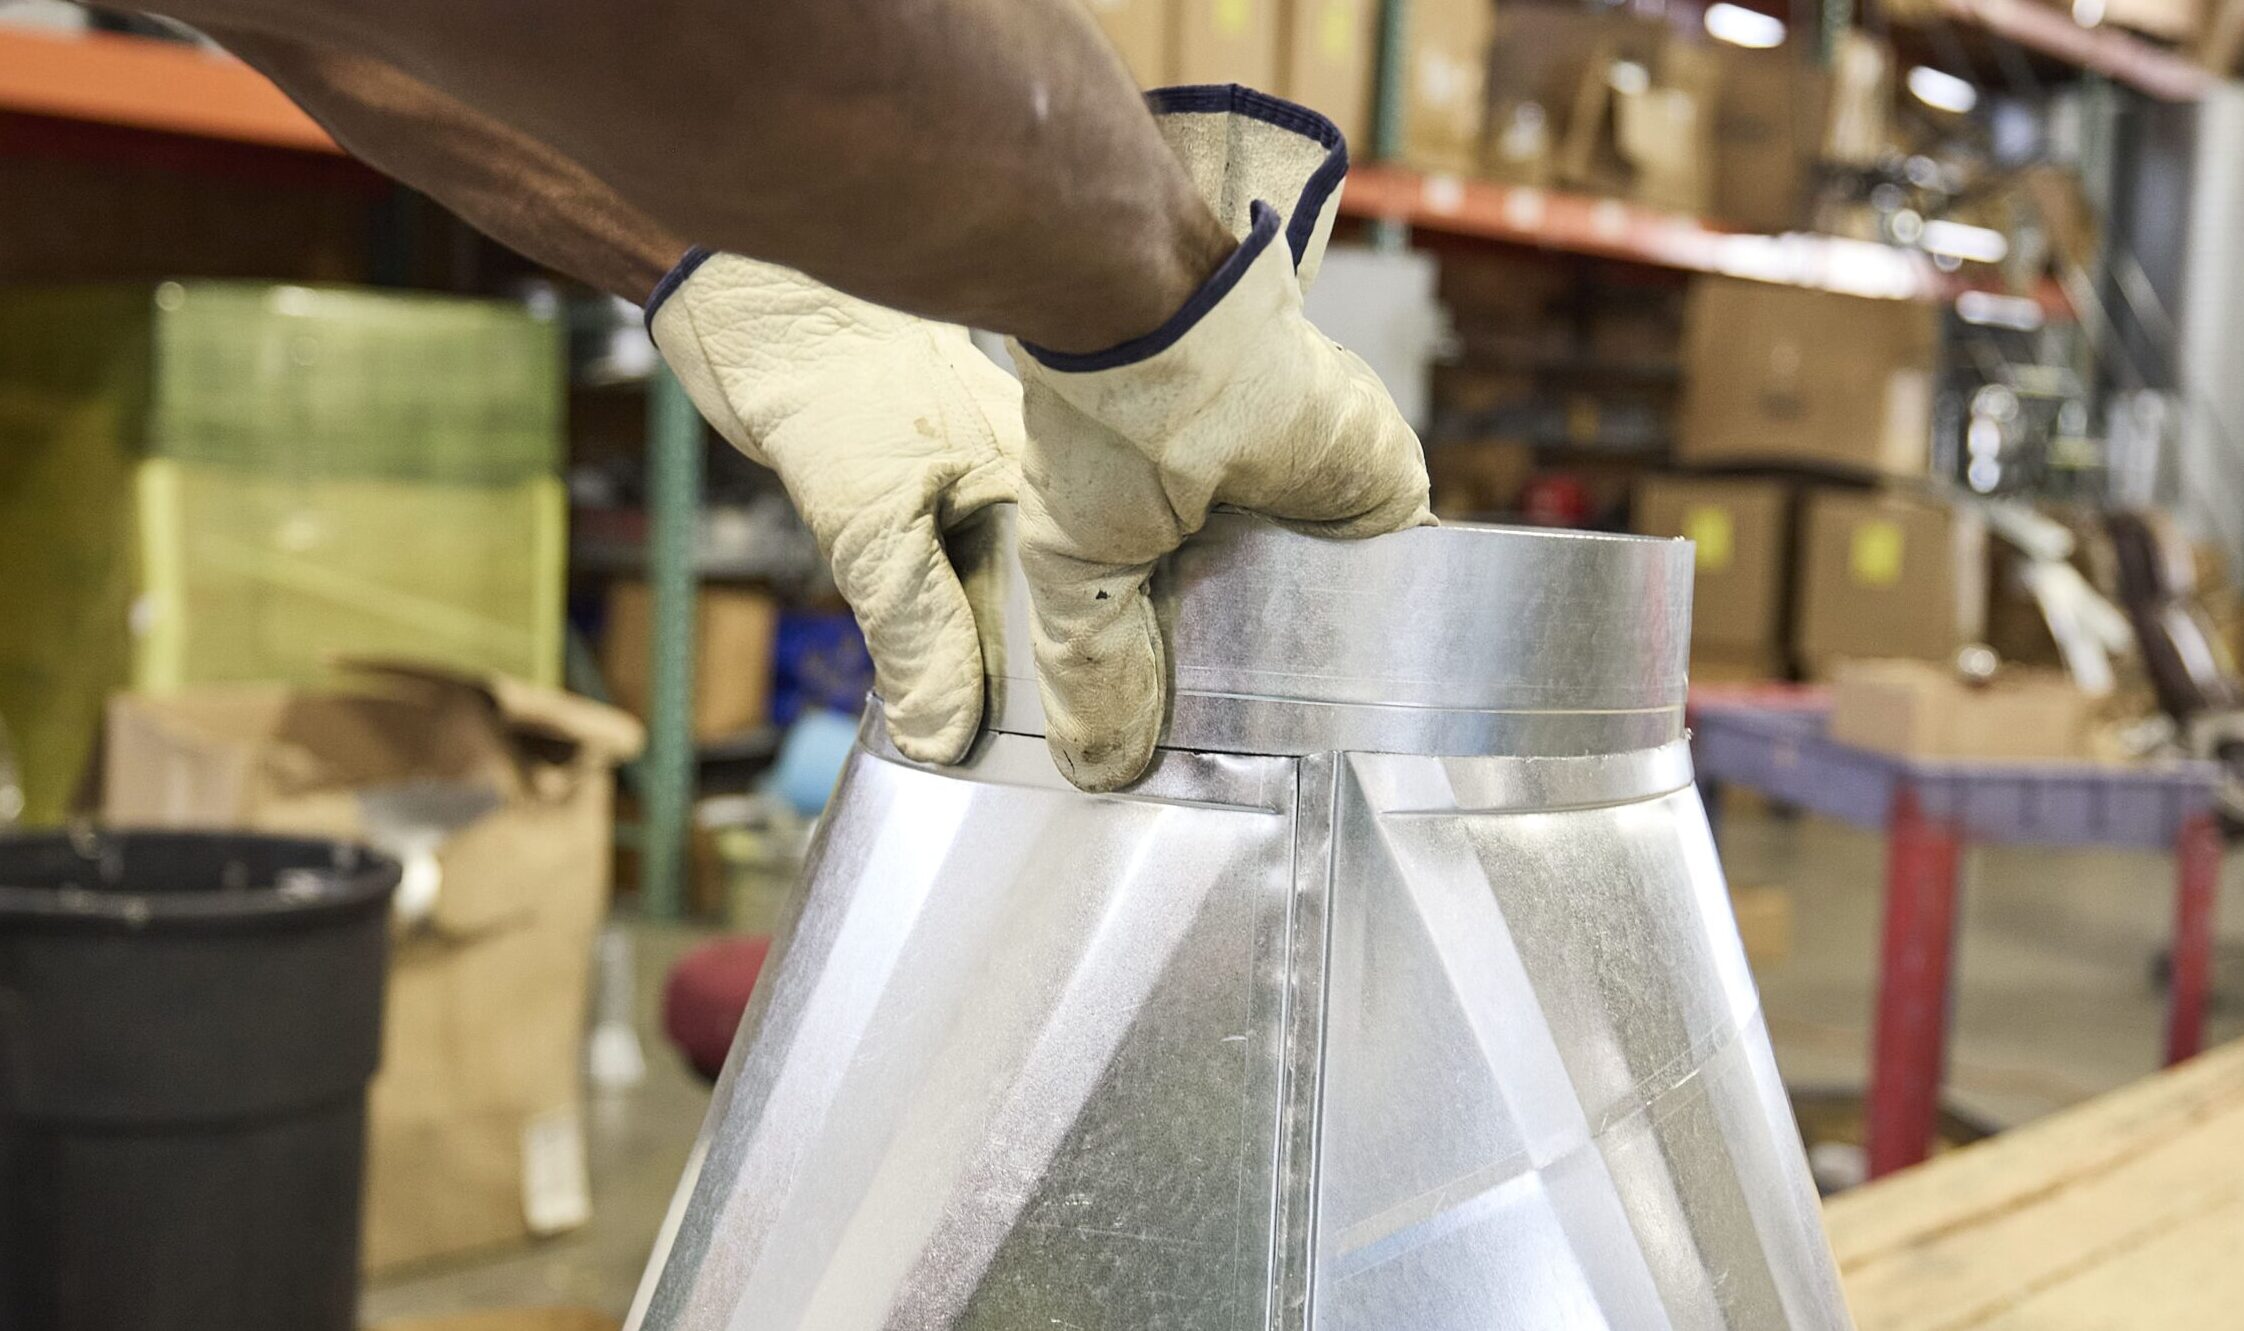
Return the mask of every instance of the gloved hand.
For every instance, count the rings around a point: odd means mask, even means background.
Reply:
[[[964,329],[920,319],[841,294],[791,270],[734,255],[695,251],[666,278],[647,303],[649,330],[668,364],[706,419],[735,447],[775,471],[817,540],[865,634],[892,738],[900,750],[916,760],[946,763],[961,759],[978,729],[984,697],[983,661],[973,611],[943,548],[941,534],[990,504],[1013,500],[1022,429],[1019,385],[972,345]]]
[[[1217,503],[1254,510],[1315,534],[1358,538],[1431,522],[1420,442],[1371,370],[1308,323],[1301,303],[1329,236],[1347,156],[1339,130],[1313,111],[1243,89],[1204,87],[1160,90],[1150,98],[1162,129],[1215,213],[1241,239],[1239,248],[1161,329],[1105,352],[1070,356],[1015,343],[1025,391],[1020,547],[1035,613],[1033,634],[1049,747],[1067,779],[1088,790],[1111,790],[1137,779],[1150,760],[1166,714],[1167,669],[1147,585],[1154,563],[1198,529]]]

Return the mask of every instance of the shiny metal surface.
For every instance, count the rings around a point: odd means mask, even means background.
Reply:
[[[918,768],[897,758],[876,733],[849,765],[807,875],[811,887],[760,992],[753,1042],[736,1053],[712,1112],[699,1181],[644,1325],[722,1328],[1261,1326],[1267,1299],[1279,1097],[1294,766],[1288,759],[1164,754],[1142,795],[1086,798],[1059,781],[1039,740],[998,735],[967,773]]]
[[[1467,525],[1424,528],[1353,543],[1309,537],[1244,514],[1221,512],[1163,567],[1154,584],[1174,680],[1165,745],[1190,750],[1296,755],[1332,751],[1469,755],[1489,753],[1571,755],[1652,748],[1682,735],[1692,568],[1690,547],[1678,540]],[[1044,734],[1030,645],[1028,596],[1010,545],[1013,509],[1003,505],[952,538],[953,559],[979,604],[1003,608],[984,618],[989,728],[1010,734]]]
[[[1332,861],[1315,1302],[1317,1328],[1658,1327],[1816,1327],[1846,1325],[1792,1117],[1774,1068],[1710,836],[1693,788],[1606,804],[1534,810],[1487,788],[1502,759],[1451,761],[1358,755],[1343,759]]]
[[[1796,1133],[1775,1070],[1676,722],[1636,731],[1597,718],[1668,715],[1663,646],[1614,649],[1620,666],[1492,650],[1469,679],[1467,652],[1495,637],[1358,598],[1362,623],[1437,644],[1414,674],[1401,647],[1343,648],[1346,614],[1287,607],[1252,577],[1236,588],[1205,551],[1179,563],[1172,630],[1180,675],[1230,689],[1288,667],[1268,693],[1200,695],[1240,733],[1265,734],[1270,702],[1314,701],[1389,742],[1491,732],[1389,725],[1388,711],[1485,712],[1555,698],[1548,730],[1585,752],[1388,753],[1335,745],[1294,755],[1165,748],[1145,781],[1121,795],[1088,796],[1063,784],[1035,734],[987,733],[960,768],[923,768],[895,753],[874,710],[830,806],[788,928],[753,1002],[631,1322],[650,1331],[1494,1331],[1498,1328],[1840,1328],[1848,1325]],[[1587,581],[1554,575],[1596,631],[1550,628],[1571,653],[1621,629]],[[1625,595],[1671,604],[1661,558],[1613,573]],[[1593,562],[1598,544],[1504,532]],[[1229,615],[1233,657],[1192,623]]]

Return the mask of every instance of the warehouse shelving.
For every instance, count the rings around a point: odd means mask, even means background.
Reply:
[[[1418,172],[1381,163],[1354,166],[1345,184],[1339,210],[1347,217],[1400,223],[1422,230],[1701,273],[1718,274],[1845,294],[1887,299],[1948,299],[1974,288],[1973,283],[1939,270],[1925,255],[1876,242],[1802,233],[1773,236],[1725,231],[1698,218],[1646,208],[1624,201],[1547,189]],[[2065,299],[2052,290],[2037,297],[2046,310],[2062,310]]]
[[[1887,5],[1885,20],[1899,30],[1943,23],[1964,31],[1980,31],[2061,65],[2102,75],[2160,100],[2198,101],[2218,80],[2189,57],[2117,28],[2083,26],[2061,8],[2042,0],[1908,0],[1905,5]]]
[[[1923,257],[1873,242],[1810,235],[1768,236],[1727,233],[1691,216],[1658,211],[1616,199],[1414,171],[1382,164],[1365,164],[1351,169],[1340,205],[1343,215],[1404,223],[1418,229],[1704,273],[1720,273],[1865,296],[1896,298],[1929,297],[1938,289],[1938,274]]]
[[[1652,210],[1618,200],[1416,172],[1384,164],[1362,164],[1348,178],[1340,209],[1348,216],[1401,222],[1424,230],[1705,273],[1719,273],[1851,294],[1893,298],[1937,298],[1963,288],[1922,256],[1870,241],[1811,235],[1762,236],[1727,232],[1695,218]],[[327,154],[340,151],[328,136],[258,73],[228,56],[191,44],[99,33],[69,35],[0,29],[0,111]],[[2008,17],[2018,0],[1936,0],[1945,6],[2038,33],[2040,21]],[[2095,32],[2094,52],[2152,47],[2121,34]],[[2097,57],[2133,69],[2145,57]],[[2167,86],[2179,86],[2171,70],[2155,75]]]

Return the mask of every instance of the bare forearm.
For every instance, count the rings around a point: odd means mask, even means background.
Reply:
[[[174,0],[169,9],[192,22],[221,18],[378,57],[580,163],[646,215],[699,242],[790,265],[867,299],[1087,351],[1148,331],[1174,312],[1231,245],[1154,129],[1129,77],[1075,0],[393,0],[377,7],[350,0]]]
[[[584,169],[523,132],[501,124],[378,60],[232,29],[213,28],[209,35],[279,85],[347,150],[383,172],[430,195],[474,227],[529,258],[635,302],[642,299],[687,246]]]

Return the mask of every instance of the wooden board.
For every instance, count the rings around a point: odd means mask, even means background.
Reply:
[[[1826,1207],[1826,1221],[1859,1331],[2069,1331],[2244,1325],[2244,1043],[2239,1043],[2057,1115],[1836,1198]]]

